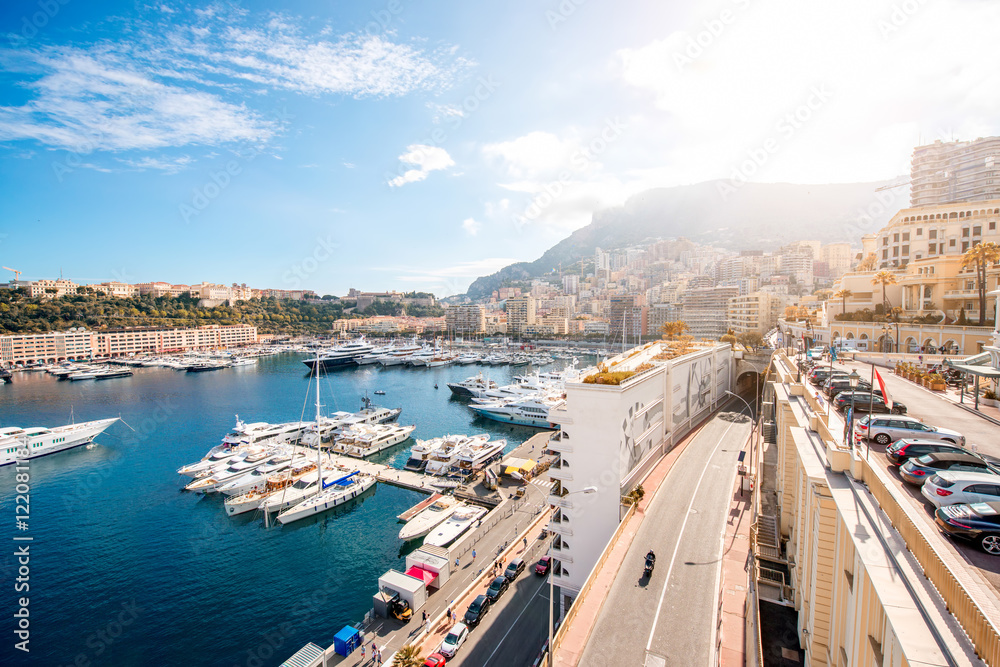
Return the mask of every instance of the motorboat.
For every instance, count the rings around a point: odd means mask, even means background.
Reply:
[[[357,424],[342,432],[332,447],[332,451],[357,458],[365,458],[383,450],[401,443],[408,439],[415,428],[414,425],[403,426],[396,424]]]
[[[466,436],[451,436],[443,438],[441,443],[429,456],[424,471],[427,475],[444,476],[449,474],[455,461],[455,457],[460,448],[471,440],[475,440],[484,442],[489,439],[489,435],[484,434],[471,437]]]
[[[347,412],[339,411],[328,417],[322,416],[317,420],[307,425],[301,438],[301,442],[306,446],[311,447],[315,447],[317,443],[326,444],[331,442],[339,431],[354,415]]]
[[[362,339],[333,348],[314,358],[303,360],[303,363],[311,369],[318,367],[324,370],[337,367],[354,366],[357,358],[370,353],[375,347]]]
[[[468,406],[474,411],[481,416],[501,422],[541,428],[557,428],[557,426],[549,421],[548,417],[550,409],[556,409],[565,405],[565,398],[561,395],[554,394],[546,396],[539,394],[522,398]]]
[[[230,365],[233,367],[239,367],[254,366],[257,362],[257,358],[252,358],[243,357],[239,358],[235,358],[231,361]]]
[[[445,521],[430,531],[424,541],[424,545],[447,547],[456,541],[478,521],[486,513],[486,509],[472,506],[466,506],[457,510]]]
[[[443,496],[409,520],[401,529],[399,533],[399,539],[406,541],[414,540],[425,536],[442,523],[451,517],[453,513],[465,505],[452,496]]]
[[[292,457],[288,455],[278,455],[270,458],[265,463],[234,479],[226,482],[219,486],[216,490],[228,496],[241,495],[250,491],[262,489],[266,486],[267,478],[271,475],[292,466]]]
[[[304,476],[310,473],[315,473],[316,463],[305,463],[299,466],[284,470],[268,476],[263,488],[251,490],[243,494],[227,498],[224,503],[227,514],[231,516],[259,509],[264,500],[290,485],[295,483]]]
[[[444,439],[439,437],[428,440],[417,440],[416,444],[411,448],[410,456],[405,465],[404,469],[417,472],[423,472],[430,457],[441,445]]]
[[[482,372],[461,382],[447,384],[453,395],[461,397],[480,397],[484,395],[486,391],[496,389],[498,386],[496,382],[483,378]]]
[[[0,466],[7,465],[19,460],[33,459],[88,444],[119,419],[110,418],[51,428],[39,427],[31,427],[27,428],[11,427],[0,428]]]
[[[396,349],[394,346],[390,345],[376,348],[366,354],[354,358],[354,363],[360,365],[366,365],[378,363],[380,358]]]
[[[221,469],[213,469],[208,473],[199,477],[184,487],[185,490],[206,493],[214,492],[220,486],[241,477],[250,471],[263,465],[271,455],[268,451],[258,451],[241,458],[239,457],[226,467]]]
[[[395,348],[378,359],[378,363],[384,367],[405,364],[409,357],[418,352],[422,351],[424,347],[418,344],[410,344]]]
[[[481,470],[487,465],[500,458],[507,443],[504,439],[488,441],[480,440],[467,443],[460,447],[453,459],[451,472],[463,478]]]
[[[301,519],[316,515],[343,504],[359,496],[374,486],[376,482],[376,478],[368,474],[356,471],[333,481],[315,495],[306,499],[279,513],[277,517],[278,522],[284,525]]]
[[[297,504],[309,496],[315,494],[320,489],[319,476],[315,470],[301,476],[293,483],[270,495],[259,504],[259,509],[269,513],[283,510]],[[322,474],[322,483],[331,482],[341,476],[341,472],[328,469],[323,469]]]

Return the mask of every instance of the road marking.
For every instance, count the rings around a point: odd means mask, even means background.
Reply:
[[[494,656],[515,626],[518,621],[531,603],[534,598],[538,596],[540,591],[545,587],[544,582],[529,599],[521,611],[515,619],[508,630],[497,644],[493,651],[483,664],[487,665]]]
[[[647,652],[643,667],[666,667],[666,661],[665,657],[655,654]]]
[[[684,518],[675,546],[667,572],[659,600],[648,640],[645,649],[648,653],[651,647],[666,590],[669,584],[670,578],[676,557],[686,526],[688,518],[692,515],[691,511],[696,497],[704,478],[705,474],[709,468],[708,462],[714,457],[729,431],[735,424],[735,422],[731,422],[720,438],[711,455],[703,469],[691,498],[688,509],[684,514]]]
[[[709,665],[714,665],[718,664],[717,659],[720,637],[720,630],[721,620],[719,616],[721,611],[720,605],[716,603],[713,614],[712,636],[710,650],[710,658]],[[719,553],[718,566],[716,574],[714,590],[721,593],[722,573],[725,555],[726,530],[728,513],[725,513],[721,518],[721,536],[719,548]],[[737,470],[733,469],[729,484],[729,489],[733,488]],[[730,498],[727,507],[732,504],[732,498]],[[753,437],[753,431],[751,427],[750,439]]]

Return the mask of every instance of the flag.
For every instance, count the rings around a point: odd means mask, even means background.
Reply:
[[[874,370],[874,374],[882,393],[883,398],[887,408],[891,410],[893,406],[893,403],[883,379],[877,370]]]

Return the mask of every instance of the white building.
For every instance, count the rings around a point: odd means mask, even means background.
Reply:
[[[716,344],[665,362],[653,359],[665,349],[665,343],[658,341],[607,360],[610,371],[633,370],[645,362],[655,365],[616,386],[570,382],[566,384],[567,402],[563,409],[550,411],[549,420],[560,425],[560,432],[548,446],[560,456],[550,469],[550,478],[555,481],[548,502],[556,508],[548,528],[556,534],[551,553],[553,560],[553,583],[562,609],[576,596],[619,524],[625,510],[621,500],[691,428],[712,411],[734,385],[734,367],[730,345]],[[583,492],[593,486],[597,491]]]

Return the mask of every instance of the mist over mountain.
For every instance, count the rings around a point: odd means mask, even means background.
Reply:
[[[591,222],[551,248],[535,261],[512,264],[489,276],[477,278],[466,293],[473,300],[485,297],[506,282],[531,279],[548,273],[561,265],[566,267],[592,254],[597,247],[607,250],[625,247],[656,238],[686,237],[694,242],[730,250],[772,250],[796,240],[818,240],[823,243],[846,242],[859,249],[862,235],[877,231],[900,209],[908,206],[908,187],[876,191],[890,181],[862,183],[813,185],[748,183],[735,188],[730,181],[710,181],[691,185],[652,189],[633,196],[624,205],[595,212]]]

